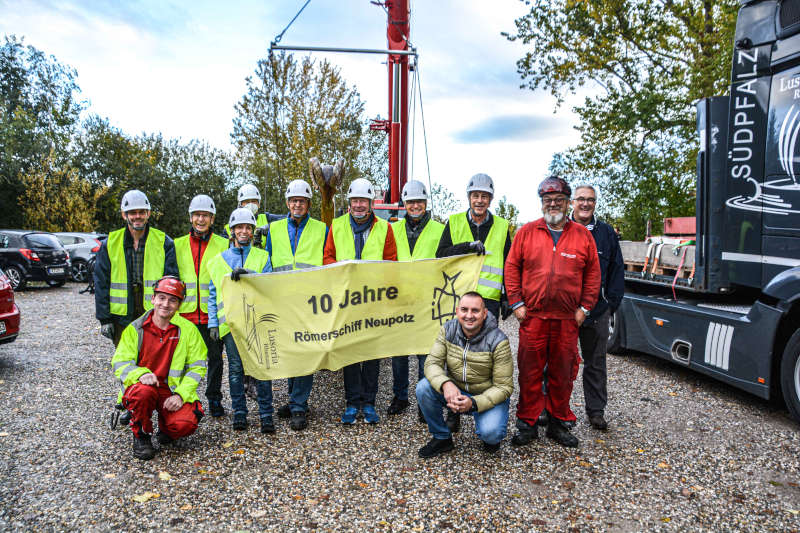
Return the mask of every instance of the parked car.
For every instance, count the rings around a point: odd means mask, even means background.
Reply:
[[[20,322],[20,312],[19,308],[15,302],[14,293],[10,280],[2,270],[0,270],[0,344],[8,343],[13,341],[18,337]]]
[[[55,232],[54,234],[69,253],[71,262],[71,277],[73,281],[80,282],[84,282],[88,281],[88,275],[87,266],[89,261],[100,248],[102,241],[108,237],[104,234],[73,232]]]
[[[4,270],[14,290],[22,290],[28,281],[44,281],[52,287],[62,286],[69,277],[71,266],[68,253],[58,239],[51,233],[23,230],[0,230],[0,269]]]

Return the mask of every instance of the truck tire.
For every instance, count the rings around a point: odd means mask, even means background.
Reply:
[[[795,419],[800,423],[800,330],[797,330],[790,338],[784,350],[781,362],[781,384],[784,400],[788,409]]]
[[[617,309],[614,314],[610,315],[609,320],[609,333],[607,347],[607,352],[613,354],[621,355],[626,351],[623,345],[624,327],[623,315],[621,310]]]

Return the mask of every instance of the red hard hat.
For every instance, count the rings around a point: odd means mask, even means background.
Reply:
[[[568,183],[562,178],[556,175],[545,178],[540,184],[538,188],[538,195],[541,197],[549,193],[558,193],[563,194],[570,198],[571,194],[571,189]]]
[[[185,283],[175,276],[168,275],[163,277],[157,281],[154,287],[154,292],[161,292],[172,295],[178,298],[182,301],[185,297],[186,293],[186,287]]]

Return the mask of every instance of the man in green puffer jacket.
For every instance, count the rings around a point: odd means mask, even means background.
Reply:
[[[443,325],[425,363],[425,378],[418,383],[416,390],[417,400],[433,438],[419,450],[419,456],[425,458],[434,456],[454,449],[451,432],[444,420],[442,410],[446,406],[455,413],[468,413],[474,416],[477,436],[483,441],[484,449],[490,453],[496,452],[505,436],[509,410],[509,400],[513,390],[513,361],[507,336],[498,328],[495,317],[489,314],[482,296],[476,292],[468,292],[461,297],[456,312],[457,319],[451,319]]]

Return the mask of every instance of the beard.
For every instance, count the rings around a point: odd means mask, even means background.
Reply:
[[[565,216],[564,212],[559,212],[556,214],[550,214],[549,212],[543,215],[546,223],[550,225],[558,225],[564,220]]]

